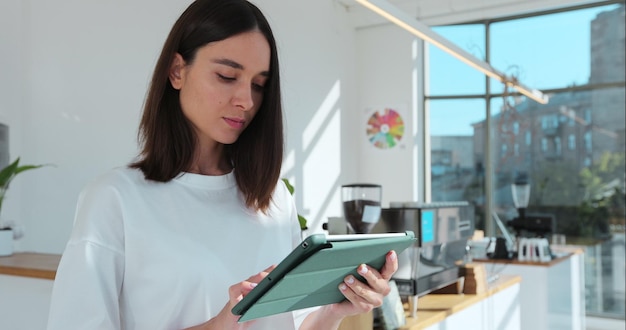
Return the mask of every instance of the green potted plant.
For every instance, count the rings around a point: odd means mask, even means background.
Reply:
[[[25,171],[39,168],[46,165],[19,165],[20,160],[19,156],[14,162],[3,168],[0,172],[0,256],[7,256],[13,254],[13,240],[18,239],[22,236],[22,231],[12,222],[2,219],[2,206],[7,192],[11,182],[18,174]]]
[[[302,216],[299,213],[298,215],[298,219],[300,226],[301,231],[303,231],[303,232],[308,229],[307,224],[307,219]],[[284,178],[282,178],[283,183],[284,182],[288,189],[291,195],[293,195],[295,191],[295,190],[294,186],[290,183],[288,179]]]

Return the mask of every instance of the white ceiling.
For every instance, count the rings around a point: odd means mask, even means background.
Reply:
[[[549,10],[578,5],[600,2],[600,0],[386,0],[390,3],[427,25],[434,25],[451,24],[527,13],[544,10]],[[339,4],[345,7],[349,14],[351,22],[357,28],[386,23],[388,22],[354,0],[334,0]]]

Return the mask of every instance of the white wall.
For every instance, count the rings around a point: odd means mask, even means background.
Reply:
[[[21,145],[21,135],[15,134],[17,128],[22,126],[23,111],[21,111],[21,93],[23,81],[22,66],[23,46],[21,23],[21,1],[17,0],[0,1],[0,122],[4,123],[10,127],[10,137],[9,150],[18,150]],[[17,184],[12,185],[12,195],[8,195],[5,200],[2,212],[0,216],[3,219],[16,219],[19,209],[19,199],[14,196],[19,196],[21,187]]]
[[[357,77],[359,94],[358,105],[359,132],[360,164],[360,179],[383,185],[383,207],[387,207],[389,202],[417,200],[416,191],[416,168],[422,166],[417,163],[417,136],[415,115],[417,107],[416,96],[417,87],[413,80],[415,68],[418,62],[414,49],[416,38],[395,25],[385,24],[372,27],[362,28],[357,31],[358,70]],[[367,139],[365,129],[368,118],[376,111],[382,111],[387,107],[399,112],[404,122],[404,135],[395,146],[385,149],[375,147]]]
[[[3,0],[0,4],[0,74],[0,120],[10,125],[11,160],[20,155],[23,163],[51,163],[55,166],[21,174],[13,183],[2,216],[19,221],[25,228],[25,236],[17,242],[16,250],[61,253],[70,234],[77,195],[88,180],[113,167],[127,164],[137,154],[136,133],[142,104],[150,75],[164,39],[174,21],[190,1],[148,0],[121,1],[45,0]],[[344,7],[336,7],[334,0],[314,1],[257,0],[258,4],[271,21],[278,41],[281,60],[287,131],[287,149],[284,172],[296,184],[298,208],[311,221],[311,227],[319,227],[326,217],[340,214],[338,186],[356,180],[356,154],[350,119],[355,108],[354,30],[345,24]]]

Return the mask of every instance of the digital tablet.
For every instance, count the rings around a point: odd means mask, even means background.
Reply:
[[[262,317],[305,308],[341,302],[345,298],[338,288],[348,274],[353,274],[359,281],[364,278],[355,271],[360,264],[366,264],[377,269],[381,269],[385,262],[385,256],[391,250],[395,250],[397,255],[417,241],[412,231],[401,233],[336,235],[315,234],[308,237],[282,261],[251,291],[231,310],[234,315],[241,315],[239,323]]]

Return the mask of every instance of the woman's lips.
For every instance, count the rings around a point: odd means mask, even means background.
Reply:
[[[239,129],[243,128],[245,121],[244,119],[236,118],[232,118],[224,117],[225,122],[230,126],[234,128]]]

